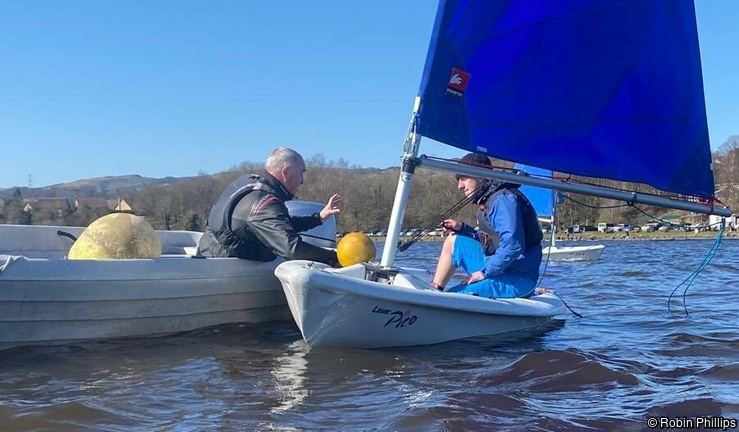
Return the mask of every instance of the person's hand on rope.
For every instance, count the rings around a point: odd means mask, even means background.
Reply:
[[[462,224],[458,221],[454,219],[446,219],[439,225],[446,231],[456,232],[460,230],[462,228]]]

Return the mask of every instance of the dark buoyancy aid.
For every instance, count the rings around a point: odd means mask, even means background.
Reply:
[[[257,190],[263,190],[268,193],[276,195],[283,200],[288,200],[293,197],[283,188],[276,190],[263,178],[257,175],[241,176],[229,185],[212,208],[207,223],[207,229],[216,239],[223,253],[217,255],[263,260],[270,257],[253,257],[254,249],[252,242],[237,235],[232,229],[231,221],[234,209],[247,194]]]
[[[525,238],[525,250],[533,246],[540,245],[543,239],[543,234],[538,221],[538,217],[533,206],[526,196],[518,189],[521,185],[510,183],[496,184],[490,180],[490,184],[487,188],[483,187],[480,197],[474,200],[480,207],[476,214],[476,218],[481,240],[483,244],[484,254],[487,256],[493,255],[499,246],[501,240],[498,232],[494,230],[487,215],[490,213],[493,203],[498,196],[505,194],[510,194],[514,195],[519,203],[518,210],[521,215]]]

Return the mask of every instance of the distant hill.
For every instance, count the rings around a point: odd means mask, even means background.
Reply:
[[[98,197],[110,199],[114,199],[126,194],[126,192],[134,192],[149,186],[173,184],[181,182],[191,181],[198,178],[198,176],[157,178],[143,177],[139,175],[124,175],[120,176],[109,176],[78,180],[71,182],[36,188],[23,187],[0,189],[0,198],[7,199],[11,198],[16,189],[20,189],[23,198],[45,198],[62,197],[66,198],[77,197]],[[389,170],[398,171],[398,167],[384,168],[386,169],[353,167],[350,170],[354,173],[362,175],[383,173]],[[213,174],[214,178],[233,175],[233,171],[227,171]],[[242,168],[234,168],[243,172],[257,172],[261,169],[246,169]]]
[[[24,198],[57,197],[71,197],[75,196],[94,197],[115,198],[124,193],[138,190],[151,185],[164,185],[193,180],[198,177],[173,177],[157,178],[143,177],[139,175],[125,175],[121,176],[110,176],[86,179],[36,188],[23,187],[0,189],[0,198],[10,199],[16,189],[20,189]]]

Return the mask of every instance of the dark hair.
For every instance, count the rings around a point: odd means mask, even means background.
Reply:
[[[470,165],[485,166],[492,167],[492,164],[488,156],[478,153],[469,153],[460,159],[460,162]]]
[[[458,161],[465,164],[480,167],[493,167],[489,157],[479,153],[468,153],[460,159]],[[458,181],[463,175],[458,174],[454,176]]]

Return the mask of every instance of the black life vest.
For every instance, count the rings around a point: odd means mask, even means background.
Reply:
[[[231,219],[236,205],[248,194],[259,189],[268,189],[274,192],[264,181],[259,175],[241,176],[229,185],[212,208],[207,223],[207,229],[215,238],[220,246],[226,253],[224,256],[232,256],[245,258],[249,258],[249,250],[254,248],[247,241],[235,234],[231,227]]]
[[[476,214],[478,228],[482,242],[485,256],[493,255],[500,244],[500,235],[493,228],[487,216],[490,211],[494,201],[499,196],[505,194],[513,194],[521,205],[517,208],[521,215],[525,238],[525,250],[533,246],[540,245],[543,239],[543,234],[538,221],[538,217],[533,206],[526,196],[518,189],[519,185],[508,183],[504,183],[497,186],[493,184],[475,201],[481,206]]]

